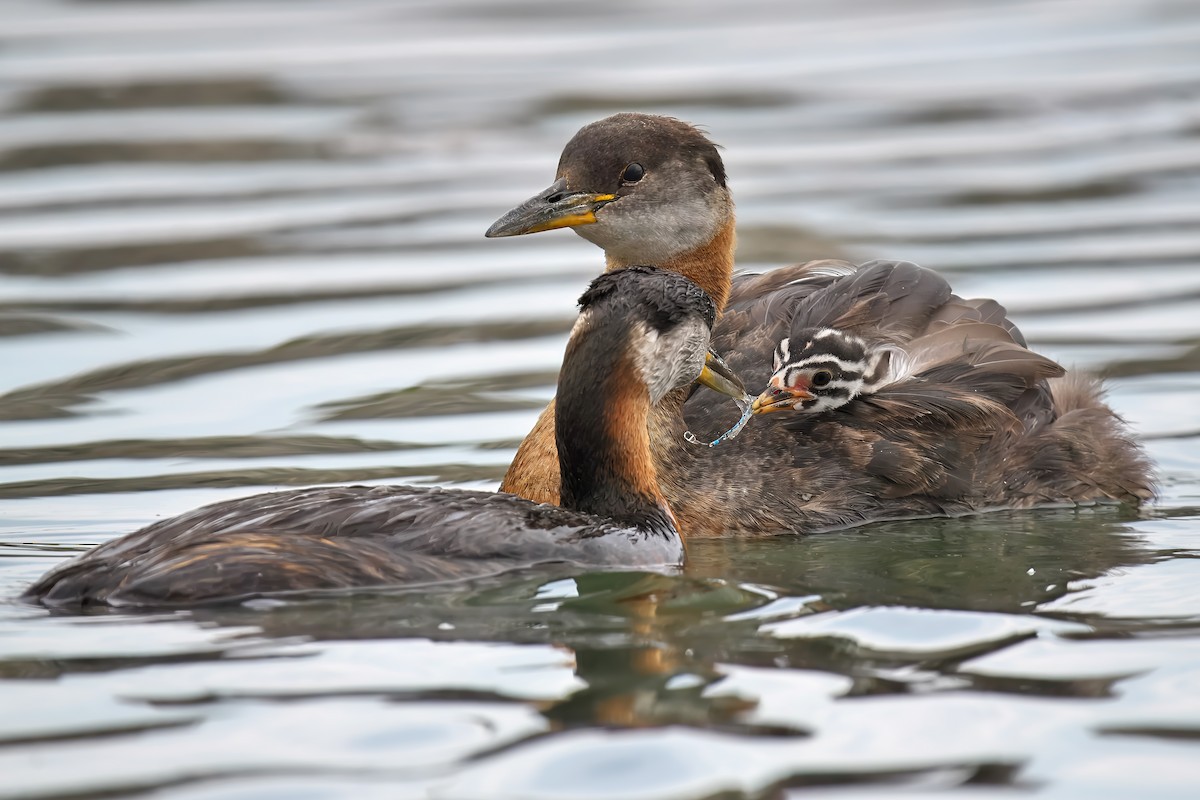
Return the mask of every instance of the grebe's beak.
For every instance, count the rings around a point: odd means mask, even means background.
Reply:
[[[747,394],[743,384],[736,374],[715,352],[709,350],[706,355],[706,363],[695,383],[701,385],[720,393],[739,400],[746,398]]]
[[[814,395],[807,390],[797,387],[776,388],[772,386],[763,391],[752,403],[751,409],[754,414],[763,414],[772,412],[793,410],[796,403],[806,400],[814,399]]]
[[[616,199],[616,195],[574,191],[568,190],[566,179],[560,179],[543,191],[506,213],[491,226],[484,235],[489,238],[506,237],[596,223],[596,210]]]

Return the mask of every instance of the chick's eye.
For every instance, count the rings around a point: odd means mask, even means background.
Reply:
[[[828,385],[832,380],[832,373],[826,370],[821,370],[814,373],[812,377],[811,382],[814,387],[823,387]]]
[[[639,181],[644,177],[645,171],[641,164],[635,163],[628,164],[622,173],[621,178],[622,182],[633,183]]]

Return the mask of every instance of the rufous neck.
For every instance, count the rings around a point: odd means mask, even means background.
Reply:
[[[652,530],[674,531],[674,522],[659,486],[656,467],[650,447],[649,418],[651,410],[649,392],[625,348],[612,348],[610,337],[594,329],[570,341],[559,380],[555,426],[561,478],[561,502],[562,506]]]
[[[707,292],[717,306],[719,314],[728,300],[734,267],[734,253],[736,244],[735,221],[731,217],[708,243],[657,264],[645,264],[618,258],[606,253],[606,267],[610,271],[636,265],[653,266],[679,273],[689,278]]]

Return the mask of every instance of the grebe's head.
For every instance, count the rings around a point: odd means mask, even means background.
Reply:
[[[610,271],[596,278],[580,300],[580,314],[570,337],[559,376],[554,428],[560,468],[560,496],[563,506],[624,521],[639,528],[678,529],[660,488],[650,441],[651,409],[673,391],[697,382],[739,399],[745,396],[741,382],[708,349],[716,308],[710,296],[683,275],[651,267],[632,267]]]
[[[733,205],[726,183],[725,168],[715,145],[697,128],[674,118],[638,113],[620,113],[585,126],[565,145],[553,185],[504,215],[485,233],[489,237],[511,236],[567,227],[604,249],[611,263],[661,265],[711,242],[733,218]]]
[[[595,279],[580,299],[580,313],[571,335],[568,358],[587,340],[592,344],[586,351],[594,352],[599,348],[604,359],[631,365],[634,378],[645,386],[650,405],[658,404],[670,391],[696,382],[732,397],[744,398],[744,388],[739,379],[722,360],[709,350],[709,342],[716,311],[714,301],[693,282],[680,274],[652,267],[636,266],[605,273]],[[578,365],[572,364],[572,372],[580,372]]]
[[[815,328],[797,332],[781,341],[774,351],[773,373],[767,387],[754,402],[753,409],[757,414],[788,410],[806,413],[819,413],[843,406],[859,395],[873,392],[884,380],[883,359],[890,349],[882,346],[873,346],[858,336],[832,328]]]

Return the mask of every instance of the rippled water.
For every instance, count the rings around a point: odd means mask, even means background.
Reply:
[[[958,6],[939,2],[652,3],[310,2],[73,3],[11,1],[0,32],[0,596],[9,598],[58,560],[169,513],[267,488],[323,482],[432,482],[492,488],[552,388],[575,298],[600,265],[600,251],[566,232],[489,242],[481,234],[499,213],[550,182],[559,149],[579,125],[619,109],[645,109],[701,122],[722,145],[739,207],[740,265],[756,269],[816,256],[904,257],[949,273],[961,294],[999,297],[1041,351],[1109,376],[1113,403],[1145,437],[1162,470],[1163,500],[1152,510],[1080,509],[887,524],[800,540],[694,542],[684,575],[535,571],[413,594],[380,592],[171,615],[56,616],[5,600],[0,609],[0,797],[480,798],[939,797],[1194,797],[1200,774],[1200,6],[1188,1],[1036,0]]]

